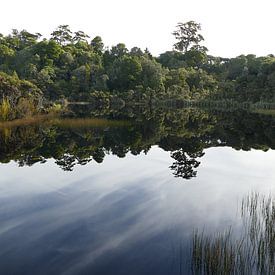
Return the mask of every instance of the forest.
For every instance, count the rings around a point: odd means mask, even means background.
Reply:
[[[31,33],[25,30],[20,30],[13,29],[11,33],[7,35],[0,34],[0,120],[10,120],[63,109],[67,102],[90,102],[97,106],[107,104],[117,105],[152,104],[169,100],[180,100],[184,102],[247,102],[261,104],[275,104],[275,57],[271,54],[262,58],[254,55],[242,55],[235,58],[225,58],[208,55],[208,50],[203,44],[204,39],[201,33],[201,25],[193,21],[178,24],[174,32],[175,43],[172,49],[156,57],[152,55],[148,49],[143,50],[137,47],[129,49],[122,42],[109,48],[105,46],[101,37],[97,36],[92,38],[82,31],[72,31],[68,25],[61,25],[54,30],[49,38],[43,38],[40,33]]]

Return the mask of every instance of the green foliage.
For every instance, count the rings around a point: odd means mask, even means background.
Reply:
[[[60,44],[60,45],[64,45],[68,43],[72,42],[73,38],[72,35],[72,31],[70,30],[68,25],[60,25],[51,35],[53,40]]]
[[[245,56],[243,55],[238,57],[221,61],[221,62],[215,64],[215,75],[219,82],[219,90],[211,95],[212,99],[230,98],[238,101],[263,102],[263,101],[270,102],[274,102],[275,98],[275,83],[274,79],[275,75],[275,58],[271,56],[263,57],[257,57],[253,55],[249,55]],[[207,68],[206,70],[210,72]]]
[[[0,72],[0,98],[2,98],[1,105],[1,116],[3,120],[11,119],[31,115],[39,111],[42,107],[42,92],[37,86],[32,83],[28,81],[19,79],[16,73],[11,76]]]
[[[140,62],[138,61],[136,57],[132,57],[127,55],[121,56],[119,56],[123,53],[116,53],[114,54],[118,54],[119,58],[115,60],[109,70],[109,86],[111,90],[125,90],[132,89],[137,85],[139,84],[138,81],[140,77],[142,71],[142,67]]]
[[[144,88],[149,88],[155,90],[156,92],[160,92],[164,90],[164,85],[166,70],[163,69],[161,65],[154,60],[149,59],[143,56],[144,57],[140,57],[140,62],[142,70],[140,75],[141,79],[141,86],[142,84]]]
[[[56,114],[61,112],[63,108],[62,104],[58,103],[53,103],[51,107],[49,109],[48,107],[48,112],[52,114]]]
[[[163,66],[169,69],[176,69],[180,68],[187,67],[187,65],[185,61],[184,54],[181,53],[176,51],[167,51],[167,52],[160,54],[160,55],[157,59],[158,62]]]
[[[88,35],[82,31],[72,32],[68,25],[61,25],[53,32],[50,39],[41,39],[40,33],[33,34],[26,31],[13,30],[11,34],[6,36],[0,34],[0,72],[4,72],[10,76],[15,75],[11,78],[4,76],[9,79],[9,85],[14,88],[12,93],[7,96],[11,106],[15,106],[22,88],[19,79],[26,80],[31,90],[41,93],[46,100],[53,101],[64,98],[70,101],[93,101],[93,92],[100,91],[111,96],[119,96],[129,104],[140,102],[150,104],[157,100],[168,98],[191,100],[219,100],[230,99],[243,102],[249,101],[262,103],[275,101],[275,56],[259,57],[251,55],[228,59],[207,55],[207,49],[199,43],[203,41],[200,24],[193,21],[179,23],[174,34],[177,40],[174,51],[167,51],[155,59],[147,48],[145,51],[135,46],[129,51],[124,43],[119,43],[109,49],[104,47],[101,37],[97,36],[90,40]]]
[[[101,54],[103,50],[104,46],[103,41],[102,43],[102,38],[99,36],[97,36],[93,38],[91,42],[91,45],[94,52],[98,54]]]
[[[179,51],[185,53],[190,49],[197,46],[200,42],[204,40],[203,36],[198,32],[201,30],[201,25],[193,21],[189,21],[185,23],[178,23],[176,28],[177,28],[173,33],[173,34],[178,42],[174,43],[174,48]]]

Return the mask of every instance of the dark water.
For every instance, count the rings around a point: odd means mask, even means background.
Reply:
[[[204,230],[205,234],[223,230],[233,225],[237,235],[242,225],[237,214],[240,200],[251,191],[267,194],[275,193],[275,118],[271,116],[241,112],[208,112],[200,110],[156,111],[138,112],[127,109],[127,113],[109,113],[103,116],[109,120],[67,119],[53,119],[29,125],[2,127],[0,131],[0,274],[191,274],[191,248],[194,229]]]

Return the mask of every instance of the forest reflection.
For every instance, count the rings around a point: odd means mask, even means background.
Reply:
[[[225,112],[196,109],[182,109],[178,110],[160,109],[151,110],[139,108],[120,111],[94,111],[78,108],[72,110],[69,118],[55,118],[41,119],[29,122],[1,125],[0,130],[0,163],[7,163],[13,160],[20,166],[30,166],[36,163],[43,163],[51,158],[55,159],[55,163],[62,169],[66,171],[72,171],[76,165],[85,165],[92,161],[102,163],[106,155],[112,154],[122,158],[128,153],[135,155],[148,152],[152,146],[156,145],[170,153],[172,160],[170,168],[174,176],[189,179],[196,177],[200,164],[207,148],[221,146],[228,146],[238,150],[248,150],[255,149],[264,151],[275,148],[275,133],[274,129],[275,121],[275,116],[247,112],[243,111]]]

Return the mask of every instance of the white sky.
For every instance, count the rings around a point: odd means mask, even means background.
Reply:
[[[47,37],[59,24],[68,24],[73,31],[82,30],[93,37],[100,34],[106,46],[110,46],[122,42],[129,48],[137,46],[143,49],[147,47],[155,55],[171,49],[174,42],[172,33],[177,23],[192,20],[202,24],[202,33],[205,39],[205,45],[209,50],[209,54],[220,56],[229,57],[245,54],[253,53],[257,55],[275,54],[275,0],[269,0],[168,0],[141,0],[137,1],[125,0],[50,0],[44,1],[40,0],[0,0],[0,33],[8,34],[12,28],[25,29],[31,32],[40,32]]]

